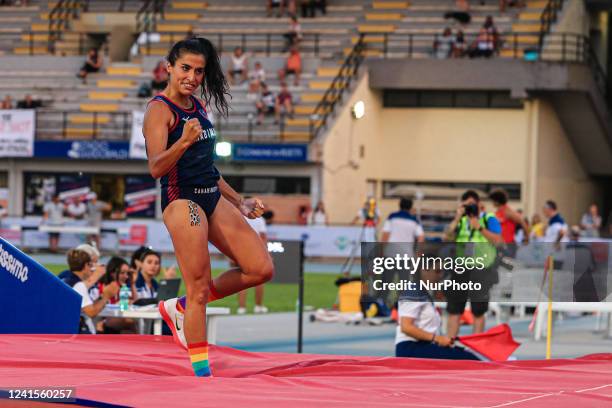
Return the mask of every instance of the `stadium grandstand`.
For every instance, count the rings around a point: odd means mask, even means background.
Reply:
[[[0,0],[0,305],[19,310],[0,320],[0,340],[15,358],[0,355],[0,374],[12,380],[0,385],[0,406],[13,388],[75,386],[80,406],[152,406],[177,404],[169,395],[185,391],[185,406],[196,405],[204,396],[190,376],[198,371],[179,350],[178,320],[166,317],[156,302],[189,294],[174,237],[169,234],[163,181],[153,177],[142,127],[152,99],[170,90],[168,52],[179,41],[205,37],[216,47],[229,88],[227,116],[211,103],[201,115],[214,124],[214,165],[239,197],[234,201],[243,215],[263,215],[258,235],[265,238],[276,271],[273,280],[251,298],[217,296],[214,279],[237,261],[210,243],[211,265],[210,296],[219,301],[207,308],[205,352],[219,385],[205,389],[222,406],[314,406],[469,406],[548,405],[601,406],[610,401],[612,298],[612,1],[595,0]],[[496,273],[480,299],[469,289],[470,307],[446,290],[376,289],[371,286],[375,260],[397,250],[426,257],[431,244],[437,256],[476,258],[479,250],[494,248],[486,270]],[[103,272],[115,261],[117,282],[123,266],[130,276],[93,317],[84,309],[107,297],[107,274],[69,283],[77,262]],[[498,370],[483,369],[483,362],[445,361],[435,365],[387,356],[460,359],[456,354],[435,354],[457,342],[472,360],[494,361]],[[157,259],[155,294],[144,300],[141,294],[153,290],[143,264],[149,255]],[[417,279],[434,281],[451,275],[445,268],[419,268]],[[91,305],[74,306],[86,298],[75,286],[87,282]],[[363,397],[374,378],[384,378],[379,390]],[[240,208],[251,196],[262,200],[264,207]],[[83,360],[94,351],[102,356],[99,368]],[[433,350],[404,354],[413,341]],[[114,333],[122,336],[74,336],[76,320],[79,333]],[[112,398],[107,380],[126,386]],[[384,270],[380,278],[401,281],[401,275]],[[298,350],[316,354],[292,355],[298,323]],[[582,373],[570,380],[557,366]],[[408,300],[422,305],[418,311],[401,306]],[[25,295],[34,306],[14,308]],[[190,226],[201,226],[189,205]],[[437,388],[424,376],[443,378]]]
[[[566,112],[584,111],[580,118],[594,126],[602,122],[607,95],[605,36],[599,35],[597,44],[587,40],[591,29],[579,19],[603,25],[605,20],[592,18],[584,8],[560,2],[526,1],[524,7],[501,10],[497,2],[470,2],[467,24],[453,2],[432,0],[407,2],[381,1],[331,1],[325,15],[300,19],[302,72],[298,85],[288,76],[288,87],[295,105],[292,114],[258,125],[256,104],[247,80],[232,87],[231,111],[227,119],[217,115],[216,127],[224,141],[240,143],[269,143],[308,150],[301,163],[283,167],[283,177],[296,177],[288,191],[264,191],[293,197],[278,197],[291,211],[278,210],[279,222],[297,222],[298,207],[320,200],[333,203],[328,210],[333,223],[349,222],[365,196],[373,193],[387,212],[392,204],[391,184],[439,183],[422,189],[452,189],[452,183],[501,184],[513,190],[513,199],[532,214],[548,194],[539,187],[547,181],[535,170],[554,167],[546,164],[546,149],[536,149],[538,143],[557,145],[544,128],[533,134],[535,123],[557,122],[569,143],[564,150],[580,172],[557,193],[575,218],[599,195],[609,183],[606,163],[610,163],[604,129],[584,130]],[[82,147],[95,141],[125,143],[132,137],[133,113],[145,110],[152,73],[173,42],[191,35],[210,37],[222,52],[224,65],[229,67],[233,50],[240,46],[247,56],[250,71],[260,61],[271,93],[280,92],[278,72],[286,64],[288,18],[267,17],[266,6],[245,0],[228,2],[30,1],[2,8],[0,95],[9,95],[15,103],[30,94],[40,106],[36,111],[35,141],[83,141]],[[513,150],[504,167],[491,158],[490,169],[478,165],[478,174],[461,174],[461,157],[441,157],[439,148],[454,144],[463,145],[462,137],[434,140],[447,130],[439,129],[422,141],[409,122],[417,124],[421,119],[434,123],[451,123],[452,134],[470,134],[479,149],[502,144]],[[350,112],[349,100],[363,81],[369,85],[368,110],[397,116],[393,132],[386,128],[386,121],[370,122],[381,115],[366,115],[366,120],[355,127],[340,119],[343,111]],[[252,163],[238,166],[229,159],[221,165],[234,169],[228,173],[242,180],[242,174],[267,176],[271,187],[277,169]],[[488,16],[492,19],[496,33],[491,58],[474,56],[479,46],[478,34]],[[100,49],[104,66],[84,81],[75,76],[91,48]],[[482,126],[477,134],[444,115],[454,115],[466,119],[473,115]],[[24,216],[24,194],[11,194],[10,213]],[[449,28],[454,39],[461,30],[464,41],[449,54],[445,28]],[[11,191],[23,191],[24,172],[15,168],[7,178],[16,182]],[[495,131],[497,119],[513,124],[504,138]],[[385,163],[388,156],[398,167],[376,171],[376,163]],[[578,90],[564,79],[579,72],[583,75],[572,83],[584,85]],[[373,123],[369,130],[381,138],[364,137],[365,123]],[[144,169],[143,165],[127,160],[126,169]],[[422,205],[436,207],[443,199],[425,200]],[[353,164],[338,173],[330,171],[347,163]],[[415,148],[429,152],[412,158]],[[535,84],[541,76],[549,78],[546,84]],[[582,143],[585,133],[596,143]],[[409,155],[412,160],[401,160],[397,155]],[[398,127],[406,116],[407,128]],[[326,146],[335,143],[342,152]],[[603,206],[604,214],[611,208],[607,202]],[[441,151],[457,152],[453,147]],[[501,139],[492,142],[494,133]]]

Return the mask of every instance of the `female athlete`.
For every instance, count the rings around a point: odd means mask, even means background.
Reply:
[[[161,200],[164,222],[171,236],[178,264],[185,282],[186,297],[159,302],[160,313],[172,331],[175,342],[188,350],[196,376],[210,376],[206,330],[206,304],[268,281],[273,276],[273,264],[264,244],[243,217],[256,218],[263,214],[263,203],[255,198],[245,200],[224,181],[213,162],[216,133],[208,118],[205,106],[215,106],[223,115],[227,115],[228,105],[226,98],[228,86],[221,67],[218,54],[210,41],[202,37],[177,42],[167,56],[168,84],[162,93],[152,99],[148,105],[143,125],[150,173],[155,178],[161,178]],[[209,241],[238,265],[212,280],[208,245]],[[201,85],[201,99],[192,96]]]

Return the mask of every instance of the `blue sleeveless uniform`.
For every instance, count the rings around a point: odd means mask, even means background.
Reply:
[[[214,165],[213,156],[216,138],[216,133],[208,117],[205,109],[195,97],[191,96],[192,107],[189,111],[178,106],[163,95],[159,95],[150,100],[164,102],[170,109],[174,115],[175,120],[172,128],[168,129],[168,139],[166,148],[169,148],[181,138],[185,122],[193,118],[197,118],[201,125],[203,132],[196,142],[189,147],[168,173],[161,178],[161,201],[162,213],[173,200],[184,199],[192,201],[200,206],[208,218],[211,216],[221,196],[217,183],[220,177],[220,173]]]

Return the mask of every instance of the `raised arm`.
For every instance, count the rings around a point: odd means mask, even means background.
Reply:
[[[200,135],[202,131],[200,124],[197,118],[193,118],[185,123],[182,135],[178,142],[173,144],[169,149],[166,148],[168,137],[168,128],[173,125],[174,118],[172,113],[161,102],[149,103],[144,119],[143,132],[146,142],[149,170],[152,177],[157,179],[167,174],[180,158],[187,149],[195,142]]]

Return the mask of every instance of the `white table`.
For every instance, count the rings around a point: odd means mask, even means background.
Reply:
[[[153,329],[154,335],[162,335],[162,318],[157,308],[157,304],[152,307],[131,307],[130,310],[122,311],[117,307],[105,307],[98,316],[103,317],[113,317],[139,319],[145,321],[150,319],[153,323]],[[216,344],[217,328],[217,317],[231,314],[230,313],[230,309],[223,307],[207,307],[207,322],[206,326],[207,334],[207,341],[212,344]]]

